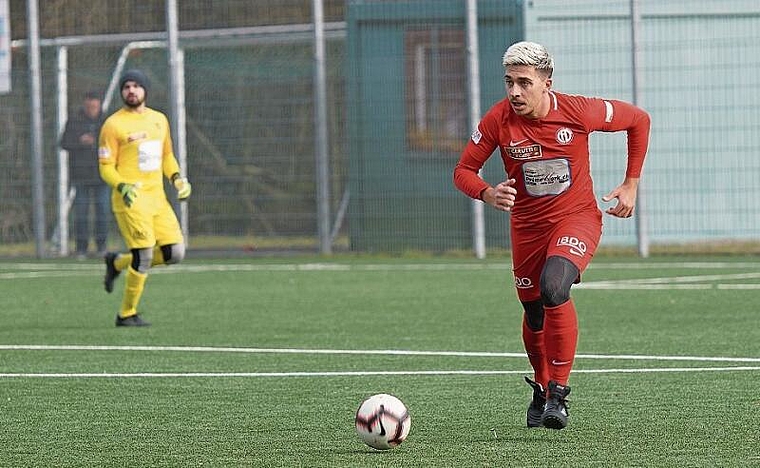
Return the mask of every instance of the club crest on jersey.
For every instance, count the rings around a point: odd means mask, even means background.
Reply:
[[[474,131],[472,132],[471,137],[472,141],[477,145],[480,141],[482,137],[482,135],[478,128],[476,127]]]
[[[555,137],[556,141],[562,145],[567,145],[572,141],[574,136],[573,132],[570,128],[562,127],[557,130]]]

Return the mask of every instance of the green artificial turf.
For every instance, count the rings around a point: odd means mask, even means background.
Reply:
[[[596,259],[573,292],[580,323],[578,355],[571,378],[570,425],[563,431],[524,428],[530,389],[521,379],[530,373],[520,337],[521,312],[512,284],[509,260],[335,258],[192,260],[171,268],[156,268],[149,278],[140,311],[154,326],[144,329],[116,329],[114,323],[124,282],[119,277],[113,295],[103,292],[101,262],[0,262],[0,466],[291,467],[728,467],[760,464],[758,420],[760,405],[756,384],[760,375],[760,259],[667,257],[644,260],[629,258]],[[398,448],[380,453],[364,445],[354,433],[353,416],[361,400],[374,393],[391,393],[404,400],[412,416],[411,434]]]

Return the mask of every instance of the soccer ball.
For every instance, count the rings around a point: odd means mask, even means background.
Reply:
[[[402,443],[408,435],[411,425],[411,420],[408,410],[402,401],[390,394],[375,394],[362,402],[355,416],[355,428],[361,439],[369,446],[379,450],[388,450]]]

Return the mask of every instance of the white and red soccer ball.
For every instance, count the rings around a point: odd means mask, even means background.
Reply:
[[[397,446],[405,440],[409,433],[411,425],[411,419],[408,411],[403,402],[394,396],[387,394],[375,394],[362,402],[355,416],[355,427],[358,435],[369,446],[379,450],[387,450]]]

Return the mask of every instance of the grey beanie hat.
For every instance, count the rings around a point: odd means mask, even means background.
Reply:
[[[135,69],[131,69],[124,72],[120,80],[120,89],[123,89],[124,85],[127,81],[133,81],[142,87],[143,87],[146,93],[148,92],[150,87],[150,83],[147,77],[144,73],[139,70]]]

